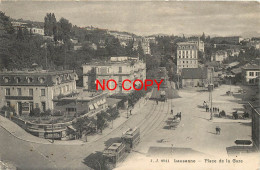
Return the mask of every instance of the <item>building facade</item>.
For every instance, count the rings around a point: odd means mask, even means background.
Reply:
[[[0,73],[0,97],[1,95],[0,107],[6,106],[13,107],[18,115],[24,114],[28,114],[35,108],[40,108],[40,110],[44,112],[48,109],[53,110],[53,100],[55,96],[64,95],[70,94],[76,90],[76,85],[77,75],[74,71],[70,70],[64,71],[48,71],[44,70],[38,71],[33,71],[4,71]]]
[[[130,59],[127,57],[120,57],[123,59],[117,60],[113,59],[113,61],[85,64],[81,67],[83,67],[83,87],[91,91],[96,91],[96,80],[99,80],[100,83],[103,84],[103,80],[105,80],[105,84],[111,79],[115,80],[117,83],[117,87],[115,90],[109,90],[105,86],[105,90],[109,95],[117,93],[129,93],[133,90],[133,81],[137,79],[144,80],[146,79],[146,66],[144,62],[137,59],[135,60]],[[123,89],[122,84],[122,82],[126,79],[130,79],[132,83],[126,82],[124,87],[128,89],[128,88],[132,87],[132,89],[128,91]],[[115,86],[114,82],[109,81],[108,86],[111,89],[113,89]],[[100,85],[98,89],[101,89]]]
[[[31,27],[33,28],[28,28],[28,31],[32,34],[34,34],[37,35],[35,34],[40,35],[44,36],[44,29],[42,28]]]
[[[227,52],[223,50],[218,50],[220,51],[216,51],[216,52],[212,54],[211,59],[211,61],[216,61],[220,63],[224,62],[223,61],[227,59],[228,55],[228,53]]]
[[[65,113],[68,115],[73,115],[77,114],[77,116],[81,115],[83,116],[87,116],[91,117],[94,116],[102,111],[105,111],[108,107],[108,105],[106,101],[107,94],[100,91],[96,92],[88,92],[83,89],[77,89],[77,94],[72,96],[59,98],[54,99],[54,111],[57,112]]]
[[[182,76],[181,74],[182,83],[182,87],[206,87],[209,85],[207,84],[213,83],[213,76],[214,68],[212,67],[206,67],[202,68],[186,68],[182,70]]]
[[[260,151],[260,111],[259,104],[258,102],[255,106],[253,103],[249,103],[250,107],[251,107],[252,123],[252,138],[254,150],[255,149],[258,151]]]
[[[180,42],[182,43],[177,43],[177,73],[181,73],[181,70],[184,68],[198,68],[198,47],[196,43],[190,42]]]
[[[259,65],[247,64],[249,65],[245,65],[242,69],[242,83],[245,85],[258,85],[259,81],[258,83],[257,78],[259,78],[260,74],[260,69]]]

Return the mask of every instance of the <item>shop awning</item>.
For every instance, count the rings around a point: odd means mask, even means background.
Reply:
[[[95,109],[99,108],[98,107],[97,103],[94,103]]]
[[[89,105],[89,109],[92,110],[94,109],[94,107],[91,103],[91,105]]]

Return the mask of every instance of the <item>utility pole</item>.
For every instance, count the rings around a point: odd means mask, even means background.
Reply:
[[[213,82],[213,69],[211,68],[210,80],[209,91],[209,95],[211,107],[210,112],[211,112],[210,116],[210,120],[213,120],[213,115],[212,102],[213,98],[212,100],[212,92],[214,87]]]
[[[54,143],[54,130],[53,117],[53,112],[52,114],[52,143]]]

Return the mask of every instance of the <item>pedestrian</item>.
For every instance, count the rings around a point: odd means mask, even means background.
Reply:
[[[173,109],[171,109],[171,114],[173,114]]]
[[[181,119],[181,113],[180,111],[179,115],[180,121]]]
[[[132,111],[130,108],[130,115],[132,115],[131,111]]]
[[[217,109],[218,111],[219,113],[219,108]]]
[[[158,100],[156,100],[156,104],[158,105]]]
[[[216,134],[219,134],[220,135],[221,128],[218,126],[216,126]]]
[[[212,108],[210,108],[210,112],[212,112]]]

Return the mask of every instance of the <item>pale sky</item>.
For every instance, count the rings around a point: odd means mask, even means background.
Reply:
[[[169,34],[178,34],[182,33],[189,34],[201,34],[204,32],[211,35],[214,34],[225,36],[226,35],[238,35],[244,32],[258,32],[260,25],[260,2],[194,2],[152,1],[141,2],[125,1],[117,2],[113,1],[107,2],[79,1],[62,2],[58,1],[54,2],[32,2],[34,1],[12,2],[0,1],[0,10],[4,12],[10,17],[18,19],[20,18],[37,21],[43,21],[46,13],[55,13],[56,19],[63,17],[69,20],[72,24],[80,26],[92,26],[112,30],[125,31],[134,33],[138,35],[148,35],[160,33]]]

